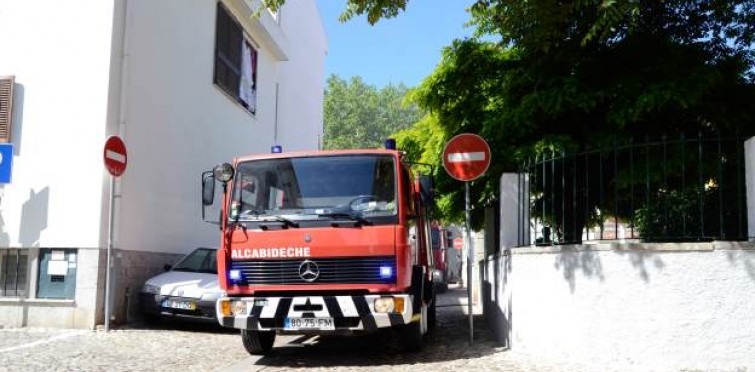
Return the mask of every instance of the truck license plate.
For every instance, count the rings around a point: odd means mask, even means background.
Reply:
[[[284,329],[287,330],[335,330],[333,318],[285,318]]]

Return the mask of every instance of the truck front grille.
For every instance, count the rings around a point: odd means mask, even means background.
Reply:
[[[237,284],[248,285],[273,285],[306,284],[380,284],[396,283],[396,262],[394,256],[386,257],[318,258],[283,260],[232,261],[230,269],[241,271],[241,280]],[[305,273],[309,267],[311,272],[317,272],[316,278],[312,279],[315,275],[311,273]],[[315,264],[304,264],[308,261]]]

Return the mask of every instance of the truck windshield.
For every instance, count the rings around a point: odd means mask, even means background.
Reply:
[[[335,216],[348,216],[367,219],[371,217],[391,216],[396,215],[396,183],[394,158],[386,155],[340,155],[330,156],[270,159],[248,161],[238,164],[235,177],[232,202],[229,217],[243,221],[269,221],[281,216],[293,220],[331,219]]]

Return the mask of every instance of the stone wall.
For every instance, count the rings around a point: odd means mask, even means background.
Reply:
[[[138,294],[145,281],[151,277],[163,272],[166,264],[175,264],[184,254],[177,254],[114,249],[112,254],[113,264],[113,273],[111,299],[112,303],[111,320],[114,324],[128,323],[139,317],[138,308]],[[104,285],[102,288],[100,305],[104,307]],[[104,308],[102,314],[98,319],[98,324],[104,324]],[[102,283],[106,282],[103,275]],[[101,255],[107,255],[104,250]],[[102,271],[104,276],[104,267]]]
[[[667,244],[584,245],[547,248],[515,248],[486,262],[486,318],[501,342],[513,349],[544,358],[567,359],[582,363],[598,362],[610,364],[618,369],[660,370],[699,369],[733,370],[755,365],[755,297],[755,243],[715,243]]]

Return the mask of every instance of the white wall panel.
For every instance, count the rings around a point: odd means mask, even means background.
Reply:
[[[16,83],[12,135],[14,150],[12,182],[2,187],[0,205],[0,246],[82,247],[99,247],[103,167],[102,153],[105,137],[113,14],[113,0],[41,1],[15,0],[0,0],[0,75],[14,75]]]

